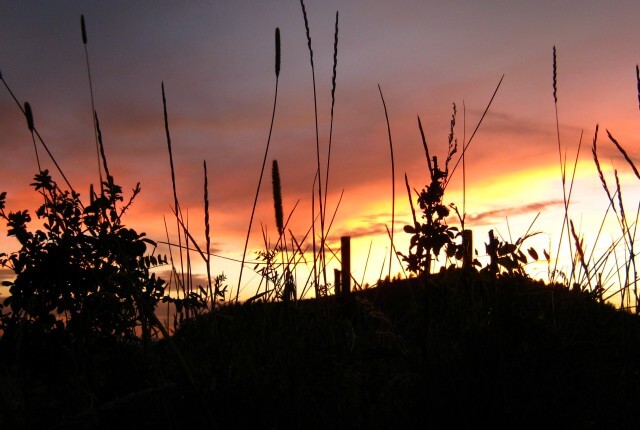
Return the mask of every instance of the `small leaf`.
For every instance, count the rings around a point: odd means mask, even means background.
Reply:
[[[527,264],[527,259],[523,252],[520,250],[516,253],[515,254],[516,258],[524,264]]]
[[[446,251],[446,253],[447,257],[451,258],[454,257],[454,256],[456,252],[456,248],[453,246],[447,246]]]
[[[516,245],[508,243],[507,243],[500,247],[499,254],[501,255],[505,255],[514,253],[516,251],[517,247]]]
[[[415,228],[409,225],[405,225],[403,228],[405,232],[410,234],[414,234],[416,233],[416,229]]]
[[[529,248],[528,251],[529,255],[535,260],[537,261],[538,259],[538,255],[534,248]]]
[[[504,267],[508,270],[510,271],[514,270],[518,268],[518,266],[517,262],[516,262],[510,258],[506,257],[502,257],[498,258],[498,264],[499,264]]]

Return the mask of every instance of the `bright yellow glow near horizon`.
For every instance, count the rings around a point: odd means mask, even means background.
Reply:
[[[488,172],[486,176],[468,182],[466,196],[467,228],[474,229],[474,246],[482,260],[488,229],[494,229],[506,240],[514,241],[526,233],[539,211],[540,215],[531,229],[543,233],[528,240],[524,248],[534,247],[541,256],[544,249],[550,252],[554,263],[563,216],[562,189],[558,165],[548,165],[499,176]],[[385,228],[391,226],[390,183],[372,183],[349,193],[339,211],[336,223],[327,242],[339,258],[339,235],[352,235],[352,274],[358,284],[372,284],[388,275],[390,241]],[[588,160],[580,162],[577,168],[570,214],[579,236],[584,237],[586,251],[596,256],[607,251],[609,244],[619,238],[619,227],[611,213],[598,240],[594,226],[599,227],[607,207],[607,201],[592,163]],[[234,297],[237,286],[242,237],[219,231],[214,224],[212,241],[222,245],[221,253],[212,258],[212,276],[224,273],[227,277],[229,299]],[[396,214],[394,234],[395,250],[407,254],[410,235],[403,231],[403,226],[412,220],[404,183],[396,183]],[[126,224],[139,231],[146,231],[153,240],[166,241],[162,215],[150,216],[149,212],[139,217],[134,212]],[[240,299],[246,299],[254,295],[260,282],[260,276],[253,271],[259,231],[253,228],[252,245],[247,255],[247,262]],[[627,209],[627,216],[633,223],[637,202],[637,179],[622,165],[619,173]],[[462,210],[462,192],[455,180],[445,194],[444,204],[454,203]],[[202,284],[206,269],[196,252],[191,252],[192,272]],[[546,280],[549,276],[546,261],[528,265],[529,275]],[[309,277],[310,266],[300,267],[297,273],[300,293]],[[339,268],[338,260],[328,252],[328,282],[333,284],[333,268]],[[403,265],[394,255],[391,270],[392,277],[398,275],[405,276]],[[559,268],[567,271],[569,264],[562,255],[568,255],[566,235],[560,255]],[[166,215],[171,241],[175,243],[175,220]],[[615,184],[611,167],[604,165],[605,173],[610,187],[614,190]],[[167,245],[160,245],[155,253],[169,254]],[[199,246],[204,247],[203,233],[195,234]],[[179,264],[177,248],[173,247],[174,263]],[[158,268],[158,272],[165,274],[168,282],[167,268]],[[312,258],[310,248],[305,255],[309,262]],[[267,222],[271,222],[271,213],[264,214]],[[416,205],[416,216],[420,217],[419,209]],[[450,225],[459,226],[455,219]],[[296,216],[305,217],[300,211]]]

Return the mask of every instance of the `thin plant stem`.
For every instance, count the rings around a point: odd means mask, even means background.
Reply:
[[[564,216],[563,223],[561,229],[557,251],[557,255],[553,272],[554,276],[556,272],[559,259],[559,255],[564,236],[565,228],[567,232],[567,237],[570,255],[573,256],[570,233],[568,228],[569,224],[569,216],[568,214],[569,204],[567,196],[566,183],[566,154],[563,159],[561,141],[559,127],[558,102],[557,93],[557,63],[556,48],[554,45],[553,50],[553,93],[555,114],[556,132],[559,159],[561,174],[562,188],[563,194]]]
[[[166,243],[168,246],[171,266],[173,270],[171,271],[172,275],[175,269],[173,258],[172,247],[170,240],[168,229],[166,219],[167,218],[163,215],[164,226],[167,239]],[[171,303],[167,302],[167,330],[169,325],[170,304]],[[170,298],[171,292],[171,281],[168,284],[168,295]],[[179,289],[176,285],[176,290],[179,295]]]
[[[212,287],[211,276],[211,249],[210,226],[209,198],[208,185],[208,177],[206,160],[203,161],[204,175],[204,219],[205,229],[206,251],[206,266],[207,278],[208,294],[212,301],[211,306],[211,311],[215,312],[216,297]]]
[[[465,228],[466,208],[466,166],[465,162],[466,158],[465,156],[466,150],[466,105],[463,99],[463,140],[462,161],[462,181],[463,185],[462,190],[463,205],[462,206],[461,228],[464,232]]]
[[[370,244],[368,249],[367,258],[366,256],[363,272],[362,279],[360,285],[363,285],[364,283],[365,278],[367,269],[372,247],[372,241],[370,241]]]
[[[317,260],[318,256],[317,252],[316,243],[315,224],[316,226],[315,207],[315,186],[318,175],[318,171],[314,180],[313,185],[311,192],[311,213],[312,223],[311,227],[312,231],[312,238],[313,260],[313,274],[315,297],[318,298],[320,291],[317,271]]]
[[[391,274],[394,248],[394,235],[395,213],[395,164],[393,146],[392,137],[389,119],[386,105],[380,85],[378,83],[378,87],[384,110],[387,127],[390,150],[391,172],[392,194],[392,214],[390,234],[389,233],[391,244],[389,258],[389,266],[388,270],[389,274],[389,278],[391,278]]]
[[[184,270],[183,254],[182,241],[180,229],[181,222],[180,217],[180,208],[177,193],[176,186],[175,171],[173,159],[171,140],[168,118],[167,105],[164,84],[162,81],[161,85],[163,108],[164,122],[170,165],[170,169],[173,195],[174,199],[174,208],[173,208],[176,218],[177,232],[180,257],[181,281],[183,292],[186,298],[186,286]]]
[[[323,190],[322,184],[320,154],[319,132],[318,119],[317,96],[315,74],[315,70],[309,25],[304,1],[300,0],[303,14],[310,58],[313,88],[315,131],[317,170],[317,175],[318,197],[320,217],[320,246],[318,259],[320,260],[320,266],[323,277],[324,284],[326,285],[326,271],[324,253],[324,215],[322,194]],[[314,278],[316,283],[319,281],[318,278]],[[314,266],[316,259],[314,256]],[[315,229],[314,236],[315,238]]]
[[[395,254],[397,260],[400,266],[402,271],[405,278],[407,278],[407,275],[405,270],[403,266],[397,251],[396,250],[394,245],[392,249],[393,250],[393,254]],[[391,233],[388,226],[385,223],[385,226],[388,236],[391,236]]]
[[[333,130],[335,98],[336,82],[337,62],[338,32],[339,28],[338,23],[339,16],[336,10],[335,32],[334,37],[334,45],[333,68],[332,80],[331,101],[330,124],[329,134],[328,153],[325,179],[324,202],[324,207],[326,212],[327,200],[329,185],[329,178],[331,155]]]
[[[447,179],[443,185],[443,189],[446,189],[447,186],[468,148],[473,140],[492,104],[504,78],[504,75],[502,75],[489,101],[486,106],[484,111],[468,141],[463,147],[462,154],[458,158],[454,166],[449,173]]]

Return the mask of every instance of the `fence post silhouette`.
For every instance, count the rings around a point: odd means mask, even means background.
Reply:
[[[497,262],[498,257],[497,255],[498,241],[494,234],[493,230],[489,230],[489,240],[488,253],[490,257],[490,271],[493,277],[497,276],[498,272],[498,260]]]
[[[473,260],[473,235],[472,230],[466,229],[462,232],[463,257],[463,268],[467,269],[471,268]]]
[[[337,269],[334,269],[334,286],[335,296],[337,297],[341,296],[341,271]]]
[[[342,236],[341,239],[341,263],[342,261],[341,280],[340,295],[343,297],[350,295],[350,236]]]

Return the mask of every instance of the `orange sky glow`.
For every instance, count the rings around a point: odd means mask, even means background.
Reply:
[[[582,142],[569,215],[584,238],[588,252],[602,253],[621,233],[612,216],[605,219],[605,232],[595,238],[608,206],[591,154],[595,125],[599,123],[598,154],[609,184],[615,184],[613,169],[618,169],[628,218],[634,223],[640,199],[640,183],[605,133],[609,129],[635,162],[640,163],[640,112],[635,68],[640,59],[639,2],[514,2],[330,1],[307,0],[318,94],[319,137],[324,171],[327,161],[335,11],[340,11],[336,98],[327,214],[333,213],[343,192],[327,242],[338,255],[340,236],[352,235],[352,267],[355,280],[371,284],[388,272],[390,242],[384,226],[391,227],[391,168],[385,116],[377,85],[381,85],[389,114],[395,157],[395,248],[406,254],[410,238],[401,228],[412,220],[403,175],[417,191],[426,186],[427,170],[417,120],[420,115],[431,154],[445,158],[453,102],[458,109],[455,135],[460,145],[469,138],[502,75],[504,80],[466,155],[466,227],[474,230],[475,247],[482,261],[490,228],[511,241],[523,235],[536,217],[532,230],[542,232],[528,241],[526,247],[551,250],[554,261],[562,224],[563,202],[552,81],[552,47],[557,46],[559,140],[572,168],[582,133]],[[213,274],[224,273],[233,296],[238,286],[239,265],[268,133],[275,86],[274,63],[274,29],[279,26],[282,37],[282,61],[273,134],[249,247],[250,262],[263,247],[261,225],[276,242],[270,175],[271,159],[279,160],[285,217],[297,203],[288,228],[301,239],[311,224],[311,198],[316,165],[313,89],[302,10],[299,1],[79,2],[21,2],[0,5],[0,72],[21,102],[30,101],[37,127],[75,188],[85,195],[98,178],[89,89],[79,17],[85,15],[94,94],[109,163],[116,182],[128,192],[140,181],[142,190],[124,223],[156,240],[167,241],[163,218],[167,219],[171,242],[177,241],[160,87],[165,82],[180,204],[194,235],[203,246],[203,160],[207,160],[212,224]],[[0,86],[0,191],[6,191],[8,210],[36,209],[38,196],[29,185],[37,169],[30,135],[23,116],[4,86]],[[462,167],[458,167],[443,200],[463,208]],[[260,278],[248,264],[242,279],[240,298],[247,299],[257,292]],[[6,225],[0,225],[0,253],[15,250],[15,241],[6,235]],[[530,275],[546,280],[549,275],[546,261],[528,266]],[[568,270],[567,249],[560,249],[558,268]],[[391,273],[404,273],[400,263],[394,257]],[[299,271],[299,292],[309,272]],[[197,262],[193,270],[201,277],[204,266]],[[42,162],[61,181],[48,159]],[[12,275],[5,269],[0,275],[4,280]],[[169,252],[162,244],[156,252]]]

